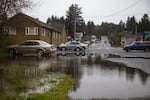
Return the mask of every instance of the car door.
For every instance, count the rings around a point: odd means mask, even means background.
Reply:
[[[38,49],[39,49],[40,45],[38,42],[34,41],[32,41],[31,43],[30,41],[30,46],[28,48],[28,52],[31,54],[36,54]]]
[[[26,42],[21,43],[17,49],[17,51],[18,53],[27,54],[29,53],[30,42],[26,41]]]
[[[69,47],[71,50],[75,50],[75,49],[77,46],[78,45],[77,42],[71,42]]]
[[[67,44],[67,48],[68,50],[72,50],[74,46],[73,43],[74,42],[71,42]]]
[[[135,43],[132,47],[133,50],[141,50],[142,49],[140,43]]]

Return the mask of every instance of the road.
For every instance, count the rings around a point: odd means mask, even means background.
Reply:
[[[103,57],[107,60],[115,62],[120,62],[126,64],[127,66],[140,69],[150,74],[150,52],[138,51],[137,50],[135,51],[127,52],[122,49],[123,48],[116,47],[118,48],[111,47],[111,46],[108,41],[107,37],[103,36],[100,42],[98,43],[91,44],[88,51],[90,53],[97,54],[106,55],[111,54],[115,56],[116,57]]]

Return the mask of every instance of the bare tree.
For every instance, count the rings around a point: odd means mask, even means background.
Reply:
[[[32,8],[33,4],[34,3],[30,0],[0,0],[0,16],[4,15],[11,16],[19,12],[20,12],[24,9],[28,9]]]

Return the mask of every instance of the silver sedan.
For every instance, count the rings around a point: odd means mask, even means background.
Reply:
[[[27,40],[23,42],[18,45],[12,45],[7,47],[8,53],[9,51],[10,56],[13,56],[17,54],[23,54],[21,55],[28,54],[33,54],[31,55],[35,54],[39,57],[46,55],[51,55],[52,53],[52,52],[56,51],[56,47],[53,45],[47,43],[47,42],[40,40]]]
[[[79,42],[77,41],[69,41],[65,43],[58,46],[58,49],[64,51],[68,50],[79,51],[85,51],[85,50],[87,47],[87,45]]]

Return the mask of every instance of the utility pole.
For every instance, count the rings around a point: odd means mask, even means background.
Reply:
[[[76,16],[75,14],[74,26],[74,38],[75,40],[76,30]]]
[[[77,17],[76,13],[77,15],[77,10],[75,6],[74,11],[74,39],[75,41],[76,32],[76,28],[77,26],[76,25],[77,21]]]
[[[135,31],[135,41],[137,38],[137,24],[136,22]]]

